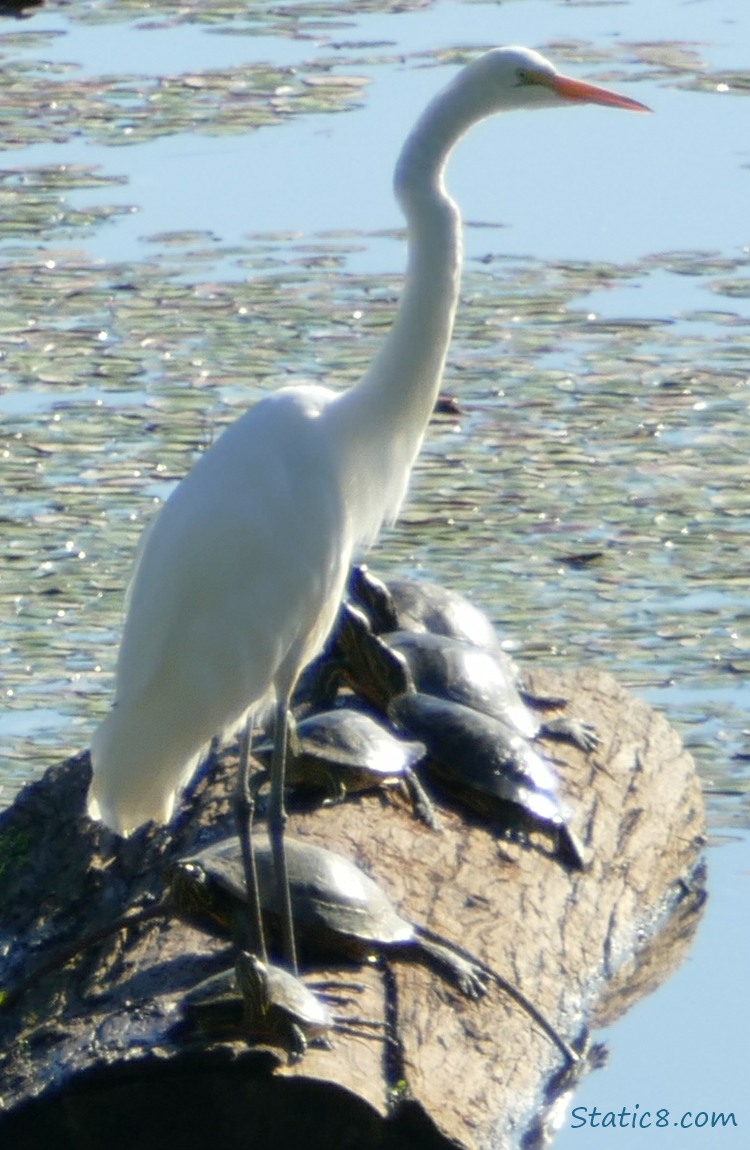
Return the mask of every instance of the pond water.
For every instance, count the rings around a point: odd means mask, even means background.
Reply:
[[[85,745],[109,701],[124,585],[141,527],[199,449],[263,391],[298,377],[351,383],[360,374],[389,323],[403,265],[402,222],[389,190],[393,159],[415,115],[466,54],[501,42],[532,43],[567,69],[610,83],[652,106],[654,116],[626,116],[593,109],[489,122],[461,144],[448,179],[467,216],[466,276],[445,388],[460,394],[464,415],[434,422],[405,514],[370,559],[380,573],[417,571],[473,593],[516,646],[519,659],[569,667],[595,661],[666,713],[697,758],[709,803],[711,900],[697,945],[676,978],[612,1029],[612,1067],[588,1079],[573,1105],[734,1111],[741,1123],[749,1012],[739,960],[748,953],[750,619],[748,441],[750,382],[749,68],[750,10],[743,0],[464,3],[271,5],[215,0],[187,3],[93,0],[34,8],[0,24],[0,457],[3,469],[0,572],[0,804],[48,765]],[[741,1129],[631,1131],[664,1147],[737,1142]],[[603,1131],[565,1122],[556,1146],[600,1146]],[[571,564],[569,556],[595,549],[603,554],[595,564]]]

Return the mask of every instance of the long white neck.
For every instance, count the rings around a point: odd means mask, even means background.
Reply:
[[[369,392],[397,407],[418,436],[418,448],[438,391],[449,346],[458,299],[462,259],[462,229],[459,208],[446,191],[443,177],[449,155],[460,134],[452,116],[445,116],[446,100],[439,98],[430,105],[405,143],[395,169],[394,190],[408,224],[408,259],[405,286],[392,331],[359,387],[361,393]]]
[[[395,192],[408,224],[408,260],[405,284],[393,328],[362,381],[338,399],[333,413],[338,441],[349,441],[356,472],[358,481],[349,493],[362,530],[357,532],[365,543],[373,540],[383,520],[392,521],[397,514],[439,390],[458,301],[462,255],[461,219],[458,208],[445,189],[443,178],[446,163],[456,142],[478,117],[471,99],[461,100],[461,86],[456,81],[433,100],[404,144],[395,172]]]

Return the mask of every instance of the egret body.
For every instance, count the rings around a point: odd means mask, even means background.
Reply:
[[[558,73],[542,56],[524,48],[492,49],[465,67],[426,108],[404,145],[395,171],[395,193],[408,223],[408,269],[394,326],[362,381],[343,393],[316,386],[287,387],[261,400],[219,437],[174,491],[144,536],[132,579],[116,675],[115,705],[93,735],[89,812],[124,836],[148,820],[168,822],[178,795],[216,734],[226,737],[264,709],[275,708],[277,730],[268,825],[276,846],[276,879],[285,890],[283,783],[289,701],[299,672],[322,647],[336,616],[350,563],[375,540],[382,524],[395,520],[437,396],[456,311],[461,271],[461,224],[459,210],[444,188],[444,167],[455,144],[473,124],[500,111],[592,103],[644,111],[638,102]]]

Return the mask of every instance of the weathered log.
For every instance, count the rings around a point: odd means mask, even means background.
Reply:
[[[515,1147],[542,1144],[554,1101],[575,1086],[558,1049],[521,1008],[493,984],[478,1003],[463,998],[432,970],[406,962],[315,970],[314,977],[357,985],[341,988],[335,1013],[387,1023],[400,1042],[334,1031],[332,1050],[313,1049],[294,1067],[277,1050],[253,1047],[238,1039],[187,1039],[178,1024],[182,994],[231,959],[224,943],[171,917],[154,919],[92,942],[66,965],[44,971],[45,963],[90,932],[103,929],[124,912],[162,899],[168,863],[230,832],[235,759],[225,754],[203,772],[171,828],[146,828],[125,843],[82,815],[90,768],[85,754],[47,773],[42,781],[26,788],[0,820],[0,986],[11,996],[0,1011],[0,1143],[54,1150],[131,1147],[189,1150],[193,1147],[358,1147]],[[407,917],[462,945],[516,984],[573,1044],[582,1042],[587,1027],[606,1023],[665,978],[687,952],[703,900],[700,861],[704,810],[693,762],[665,720],[603,673],[556,674],[539,670],[530,679],[535,694],[568,698],[568,710],[595,723],[602,743],[591,756],[565,743],[547,743],[590,864],[584,872],[567,871],[542,844],[507,842],[489,826],[442,806],[443,833],[430,831],[392,797],[368,794],[331,808],[292,814],[290,831],[353,858],[379,881]],[[33,971],[42,973],[19,994],[12,993]]]

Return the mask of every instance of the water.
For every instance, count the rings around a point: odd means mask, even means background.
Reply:
[[[528,657],[567,666],[594,659],[666,712],[692,747],[709,792],[711,901],[697,944],[679,975],[612,1029],[612,1068],[587,1080],[573,1105],[739,1111],[749,1016],[741,960],[747,952],[748,748],[750,583],[747,576],[748,265],[746,91],[722,91],[722,74],[746,70],[750,12],[743,0],[573,4],[530,1],[503,5],[441,3],[409,13],[328,16],[284,29],[259,6],[252,28],[240,9],[209,26],[154,5],[148,12],[81,4],[0,24],[2,64],[35,108],[34,135],[9,100],[0,127],[5,170],[83,164],[113,183],[71,178],[55,199],[49,175],[2,203],[0,250],[6,296],[0,323],[0,405],[5,497],[0,585],[3,711],[0,715],[0,799],[87,740],[109,700],[122,588],[142,524],[219,422],[231,418],[261,389],[298,376],[353,378],[381,330],[351,318],[398,283],[404,246],[381,232],[402,227],[390,190],[391,165],[406,129],[453,66],[429,58],[439,48],[518,42],[546,47],[568,69],[599,76],[654,107],[653,117],[613,115],[597,109],[488,122],[461,145],[449,181],[467,216],[467,280],[447,384],[466,402],[466,418],[433,427],[408,512],[378,550],[379,570],[417,571],[473,591]],[[366,79],[333,113],[299,104],[296,113],[242,132],[224,114],[237,73],[213,105],[202,87],[191,89],[157,138],[128,143],[126,109],[144,106],[153,121],[157,77],[278,65],[320,78],[331,71]],[[596,542],[609,556],[602,568],[573,571],[559,557]],[[123,131],[109,135],[87,117],[104,92]],[[680,1148],[706,1135],[672,1127],[636,1135]],[[556,1144],[566,1150],[603,1140],[601,1129],[564,1128]],[[280,302],[294,319],[286,345],[276,329]],[[730,1128],[710,1132],[712,1146],[740,1135]],[[586,49],[582,62],[564,63],[572,44]],[[199,131],[188,116],[207,108],[207,124]],[[66,112],[49,110],[61,83]]]
[[[451,167],[451,185],[470,219],[501,221],[508,226],[500,240],[503,250],[553,258],[630,260],[649,252],[677,249],[732,250],[750,241],[745,209],[748,152],[736,130],[737,98],[727,94],[715,99],[667,86],[661,78],[655,83],[644,78],[632,92],[659,109],[648,125],[638,117],[622,117],[613,150],[610,119],[598,109],[581,110],[576,132],[559,125],[534,126],[534,144],[528,146],[528,120],[524,115],[486,125],[463,144]],[[128,184],[114,200],[138,205],[138,214],[89,238],[86,248],[101,259],[131,259],[142,236],[167,230],[210,229],[230,244],[246,233],[298,229],[308,233],[341,228],[368,230],[401,226],[390,191],[392,161],[410,124],[449,70],[369,65],[360,70],[372,80],[363,106],[347,117],[326,117],[230,140],[180,135],[128,151]],[[661,36],[696,42],[713,69],[743,65],[737,47],[748,18],[738,0],[734,3],[662,4],[644,20],[637,3],[589,9],[539,3],[507,5],[500,14],[493,4],[438,4],[427,13],[362,17],[353,22],[347,38],[389,45],[379,53],[389,59],[398,52],[426,52],[454,44],[456,28],[462,29],[460,43],[527,42],[535,29],[544,29],[544,41],[594,37],[607,52],[617,52],[617,40],[644,39],[658,43]],[[117,27],[118,74],[161,74],[168,41],[169,74],[201,68],[252,66],[261,59],[293,65],[336,56],[324,37],[319,43],[261,36],[223,36],[183,24],[164,28]],[[82,76],[96,76],[96,60],[106,58],[112,27],[73,27],[42,53],[53,64],[74,58]],[[122,172],[123,155],[85,139],[64,145],[64,158]],[[626,49],[616,59],[617,72],[644,73]],[[700,163],[683,135],[686,121],[701,144]],[[38,15],[29,24],[59,31],[65,22]],[[483,253],[484,237],[469,234],[468,256]],[[48,143],[24,157],[29,164],[51,153]],[[382,253],[359,265],[364,270],[382,269]],[[582,199],[603,205],[596,214],[580,210]],[[523,180],[509,178],[518,158],[522,157]],[[389,255],[389,269],[400,266],[398,255]]]
[[[708,854],[714,893],[687,962],[656,995],[638,1004],[605,1035],[612,1047],[611,1063],[604,1071],[590,1076],[576,1094],[569,1117],[554,1144],[556,1150],[583,1150],[620,1141],[675,1150],[698,1145],[725,1146],[742,1145],[747,1117],[745,1098],[746,1064],[740,1053],[747,1047],[747,997],[743,992],[747,951],[740,938],[721,948],[716,940],[734,938],[738,908],[748,903],[748,836],[735,836]],[[710,1125],[712,1114],[726,1114],[726,1124]],[[606,1114],[615,1114],[619,1126],[604,1126]],[[631,1117],[619,1118],[624,1107]]]

